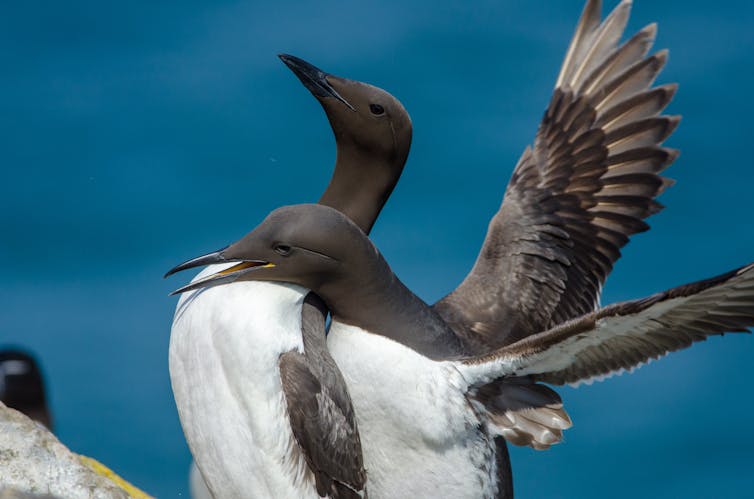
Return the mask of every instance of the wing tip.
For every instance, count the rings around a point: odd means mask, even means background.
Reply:
[[[601,0],[588,0],[585,5],[578,20],[566,53],[562,63],[560,71],[556,80],[555,89],[563,86],[568,74],[572,71],[573,61],[580,45],[588,35],[592,33],[600,24],[602,8],[602,4]]]
[[[662,139],[663,141],[669,137],[676,129],[680,123],[682,119],[682,115],[664,115],[667,124],[667,128],[664,135]]]
[[[672,83],[664,84],[656,87],[656,89],[664,92],[666,96],[668,102],[674,97],[677,92],[679,85],[676,81]]]
[[[657,22],[652,22],[640,30],[639,33],[650,38],[654,40],[656,37],[658,32],[659,26]]]
[[[666,64],[669,57],[669,52],[670,52],[668,48],[663,48],[654,53],[651,57],[652,58],[656,59],[658,63],[662,66]]]
[[[630,9],[632,8],[633,4],[633,0],[622,0],[613,10],[610,15],[619,11],[620,10],[624,10],[628,9],[630,14]]]
[[[679,149],[663,147],[662,149],[666,155],[666,160],[665,158],[664,164],[666,167],[673,163],[681,154],[681,152]]]
[[[593,26],[599,23],[601,18],[602,6],[601,0],[588,0],[583,9],[576,27],[589,26]]]

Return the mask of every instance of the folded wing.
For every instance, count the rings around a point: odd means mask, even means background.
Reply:
[[[305,300],[302,313],[302,332],[306,354],[290,351],[281,355],[279,363],[281,382],[286,401],[291,429],[315,480],[316,489],[320,496],[335,499],[346,499],[366,497],[366,476],[356,419],[344,379],[324,345],[325,332],[324,305],[316,295],[310,293]]]

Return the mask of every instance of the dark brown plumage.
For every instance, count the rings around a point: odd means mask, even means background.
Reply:
[[[391,340],[437,363],[452,363],[463,378],[463,394],[471,412],[483,416],[485,436],[503,436],[510,442],[542,449],[560,441],[570,421],[556,392],[536,382],[559,384],[586,381],[632,367],[715,334],[745,330],[754,324],[754,267],[750,266],[724,275],[645,298],[597,310],[602,285],[631,235],[648,229],[645,219],[663,208],[655,199],[671,182],[660,175],[676,157],[678,152],[660,146],[678,124],[679,118],[661,114],[676,92],[675,85],[651,87],[667,59],[666,51],[647,56],[657,29],[651,24],[618,48],[631,5],[625,0],[600,24],[600,1],[589,0],[583,14],[533,145],[525,150],[514,171],[499,212],[492,219],[483,247],[471,272],[455,291],[430,308],[400,283],[359,229],[344,217],[321,206],[286,207],[272,213],[259,228],[223,252],[232,261],[266,263],[261,266],[240,265],[234,272],[213,275],[182,290],[231,279],[294,282],[320,293],[334,313],[336,321]],[[294,432],[317,479],[317,491],[331,493],[336,483],[358,483],[358,473],[345,466],[341,455],[321,457],[306,448],[328,447],[314,429],[333,423],[326,404],[334,402],[299,354],[280,358],[285,385],[301,402],[288,407]],[[508,495],[511,483],[501,475],[498,492]],[[497,463],[505,461],[505,447],[497,449]],[[383,455],[392,448],[366,451]],[[350,367],[351,373],[362,370],[360,364]]]
[[[444,444],[466,450],[474,447],[474,442],[501,436],[513,443],[543,449],[562,440],[562,431],[571,426],[558,395],[536,381],[558,384],[585,381],[636,367],[651,359],[685,347],[718,333],[744,331],[754,325],[754,263],[711,279],[682,286],[644,299],[612,305],[481,356],[433,358],[434,349],[424,352],[420,342],[407,342],[407,338],[437,329],[453,333],[434,311],[403,285],[365,234],[343,214],[329,207],[314,204],[283,207],[272,212],[260,226],[224,251],[241,263],[233,273],[236,279],[291,282],[314,290],[332,311],[336,340],[329,345],[352,387],[358,390],[356,409],[373,417],[360,420],[362,433],[375,430],[374,413],[386,409],[397,414],[409,414],[418,407],[427,420],[450,432],[454,422],[479,419],[480,423],[454,440],[422,451],[430,470],[448,457]],[[317,421],[327,420],[329,428],[337,427],[319,394],[323,390],[301,370],[289,379],[284,374],[284,383],[302,391],[303,408],[291,408],[292,426],[305,430],[299,441],[305,442],[312,436],[306,414],[318,414]],[[378,480],[384,487],[386,468],[396,475],[387,456],[414,450],[393,444],[380,447],[372,432],[364,456],[381,466]],[[492,462],[493,454],[474,453],[482,470]],[[396,434],[405,437],[405,427],[412,427],[414,421],[395,421]],[[436,401],[463,395],[463,403],[449,407]],[[393,383],[391,376],[407,375],[399,386],[379,387],[378,383]],[[392,327],[374,329],[375,316]],[[220,273],[202,283],[211,286],[213,279],[225,279],[228,275]],[[370,358],[382,356],[380,365],[368,365]],[[247,267],[242,262],[261,262],[266,265]],[[438,376],[425,386],[423,379],[433,374]],[[380,435],[390,434],[390,429],[379,426]],[[359,361],[348,365],[347,356],[355,356]],[[388,356],[397,360],[395,365],[385,362]],[[384,344],[393,349],[384,357]],[[369,373],[364,379],[357,376],[363,370]],[[281,253],[276,249],[282,244],[287,250]],[[347,341],[345,350],[336,341]],[[480,490],[489,490],[483,479]],[[505,453],[499,448],[495,460]],[[335,471],[341,473],[337,459]]]
[[[568,50],[533,145],[525,149],[509,181],[501,207],[493,217],[475,265],[459,287],[434,305],[435,309],[474,353],[484,354],[591,312],[598,306],[602,285],[631,235],[648,229],[645,219],[663,208],[655,199],[671,182],[659,174],[677,158],[677,151],[660,146],[676,127],[680,118],[660,115],[675,94],[676,84],[651,87],[668,59],[665,49],[648,56],[658,30],[652,23],[618,46],[630,14],[630,1],[621,2],[601,23],[601,1],[588,0]],[[540,389],[529,377],[524,383],[497,382],[498,396],[486,408],[501,423],[510,422],[507,440],[545,449],[549,445],[533,436],[559,434],[571,423],[564,411],[551,427],[531,427],[527,422],[540,417],[532,407],[518,412],[500,402],[535,397]],[[553,407],[543,406],[542,413],[549,413]]]
[[[303,60],[290,55],[280,55],[281,59],[321,103],[336,138],[337,158],[332,180],[319,202],[344,212],[368,234],[402,172],[411,142],[411,121],[401,103],[387,92],[363,83],[327,74]],[[325,346],[327,309],[319,298],[310,293],[305,300],[302,311],[302,333],[305,351],[302,355],[293,351],[282,355],[279,364],[292,430],[314,476],[318,494],[323,497],[339,498],[366,497],[366,474],[355,416],[345,381]],[[384,116],[375,116],[368,110],[373,103],[379,103],[385,111]]]
[[[630,4],[624,1],[600,24],[600,1],[588,2],[565,61],[552,98],[542,120],[533,147],[526,148],[507,187],[502,207],[490,222],[488,233],[473,269],[458,288],[434,305],[437,312],[479,352],[503,346],[591,311],[597,306],[601,287],[631,235],[649,229],[643,220],[663,208],[655,199],[671,182],[659,175],[677,156],[677,152],[659,146],[677,126],[679,118],[659,115],[675,94],[676,85],[650,88],[668,58],[666,50],[646,57],[656,34],[654,24],[640,31],[622,46],[616,47],[629,15]]]
[[[320,496],[335,498],[366,497],[366,474],[355,416],[345,382],[326,347],[325,319],[327,311],[316,296],[310,294],[302,304],[301,331],[303,350],[266,351],[279,368],[280,386],[270,382],[273,391],[281,389],[287,413],[286,418],[296,442],[276,461],[302,456],[307,464],[302,483],[289,484],[301,490],[313,485]],[[280,55],[283,61],[322,105],[336,139],[337,155],[333,176],[319,203],[340,211],[368,234],[399,178],[411,144],[411,121],[401,103],[390,94],[374,86],[328,74],[303,60],[289,55]],[[203,456],[202,450],[210,447],[204,439],[192,439],[190,435],[211,433],[202,417],[189,417],[183,422],[188,439],[207,484],[217,497],[227,496],[244,487],[249,477],[222,475],[229,468],[219,459]],[[186,331],[197,333],[193,338],[211,335],[216,325],[203,311],[215,306],[212,301],[202,302],[202,296],[195,296],[180,315],[196,318],[174,326],[172,334],[181,338]],[[187,342],[171,342],[171,376],[175,365],[174,387],[187,379],[183,365],[200,365]],[[167,275],[199,266],[228,261],[219,251],[184,263],[172,269]],[[239,323],[230,335],[235,339],[266,334],[258,324]],[[191,400],[192,390],[178,390],[182,395],[176,397],[179,408],[205,404],[199,396]],[[209,369],[198,374],[210,376],[201,380],[224,389],[228,378],[238,374],[234,372],[223,378]],[[245,406],[241,416],[250,419],[266,417]],[[247,490],[250,495],[271,495],[270,488],[263,490]],[[204,405],[198,413],[228,409]],[[276,471],[256,469],[249,474],[265,475]],[[236,296],[230,288],[225,296]],[[278,322],[285,323],[290,317],[286,316]],[[270,370],[270,376],[278,376],[277,372]],[[248,295],[247,302],[258,297]],[[211,466],[213,475],[206,472]],[[230,403],[230,412],[236,408]]]
[[[647,362],[712,336],[732,332],[748,332],[754,323],[754,263],[709,279],[673,288],[642,299],[613,304],[507,346],[491,354],[467,360],[468,364],[482,364],[490,362],[500,362],[506,375],[529,376],[533,379],[557,385],[588,382],[638,367]]]
[[[279,363],[283,391],[286,398],[292,431],[314,476],[317,490],[320,496],[336,499],[361,497],[356,491],[365,493],[366,478],[359,435],[351,401],[346,388],[346,383],[322,341],[324,336],[326,307],[317,296],[311,293],[305,299],[302,311],[302,332],[304,340],[304,353],[292,351],[282,354]]]

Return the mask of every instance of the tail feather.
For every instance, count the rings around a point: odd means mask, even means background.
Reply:
[[[525,378],[500,379],[479,388],[474,395],[475,400],[481,404],[492,432],[501,436],[514,445],[531,447],[538,450],[543,450],[563,440],[563,431],[572,426],[571,419],[563,408],[562,400],[556,392],[549,388]]]

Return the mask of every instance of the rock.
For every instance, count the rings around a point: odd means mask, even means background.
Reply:
[[[21,492],[16,489],[4,488],[0,488],[0,499],[59,499],[54,496],[45,494],[46,495],[40,495],[31,493]]]
[[[125,499],[129,498],[140,499],[150,497],[124,481],[104,466],[93,460],[73,453],[42,425],[33,421],[23,414],[0,403],[0,499],[62,498],[67,499]]]

